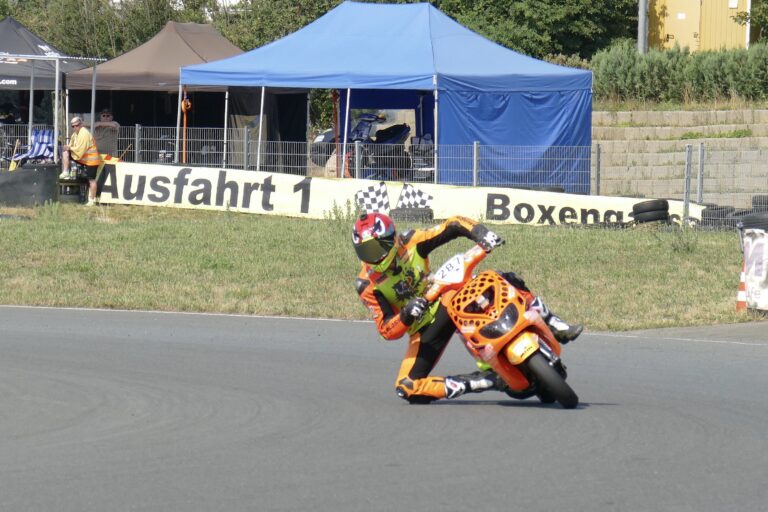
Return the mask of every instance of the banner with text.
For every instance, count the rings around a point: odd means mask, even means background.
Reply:
[[[768,310],[768,238],[765,231],[761,229],[745,229],[742,235],[744,254],[744,269],[746,289],[746,303],[748,308]]]
[[[379,182],[366,180],[318,178],[266,172],[159,165],[120,162],[105,167],[101,178],[101,203],[142,205],[219,210],[321,219],[332,216],[332,212],[358,208],[362,210],[390,212],[393,208],[431,208],[436,219],[460,215],[489,222],[540,225],[567,224],[623,223],[631,221],[632,205],[646,199],[582,195],[508,188],[478,187],[474,188],[424,183]],[[670,215],[673,221],[679,221],[683,214],[683,201],[669,201]],[[689,217],[700,220],[702,207],[691,203]]]

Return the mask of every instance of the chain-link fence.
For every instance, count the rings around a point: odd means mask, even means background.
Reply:
[[[31,133],[28,125],[14,124],[0,124],[0,161],[3,168],[7,168],[12,156],[26,151]],[[52,131],[52,126],[40,124],[32,124],[32,130],[51,129]]]
[[[691,199],[699,203],[728,205],[737,208],[752,208],[752,195],[768,193],[768,147],[746,146],[739,148],[708,148],[706,143],[701,142],[694,144],[681,144],[678,148],[655,153],[623,153],[611,156],[607,166],[600,144],[596,144],[593,153],[593,193],[598,195],[684,199],[686,177],[691,183]]]
[[[176,162],[194,166],[256,170],[297,175],[358,178],[415,182],[435,182],[435,168],[441,173],[437,181],[470,186],[508,187],[598,195],[648,198],[685,199],[722,208],[730,215],[768,208],[768,145],[749,144],[737,139],[729,141],[691,143],[667,144],[662,148],[653,145],[629,152],[618,142],[607,144],[597,143],[589,147],[535,147],[472,145],[441,145],[436,153],[433,143],[384,144],[353,142],[346,144],[324,143],[258,141],[258,130],[246,128],[228,128],[226,134],[222,128],[188,128],[176,147],[176,127],[149,127],[136,125],[120,127],[115,145],[115,156],[130,162],[170,164]],[[13,155],[24,150],[30,133],[27,125],[2,125],[0,129],[0,157],[5,168]],[[35,125],[36,129],[51,126]]]

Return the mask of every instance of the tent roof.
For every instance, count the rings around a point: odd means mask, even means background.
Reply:
[[[179,82],[179,68],[186,65],[202,63],[220,59],[243,52],[223,37],[213,26],[205,24],[168,22],[162,30],[143,45],[104,63],[97,65],[96,89],[104,90],[177,91]],[[92,82],[92,68],[67,74],[67,88],[72,89],[90,89]]]
[[[34,63],[34,89],[39,90],[52,90],[55,86],[55,60],[30,60],[11,56],[34,56],[65,57],[65,55],[29,30],[9,15],[0,22],[0,89],[10,90],[29,89],[30,79]],[[81,69],[86,65],[76,61],[63,58],[60,62],[60,72],[64,73],[70,71]]]
[[[302,29],[267,45],[236,56],[210,63],[181,67],[181,83],[187,85],[254,86],[320,88],[459,90],[489,92],[591,90],[591,72],[564,67],[537,60],[504,48],[459,24],[430,4],[371,4],[346,1]]]

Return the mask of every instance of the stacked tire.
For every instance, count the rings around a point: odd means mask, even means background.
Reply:
[[[654,222],[669,223],[669,205],[667,199],[654,199],[636,203],[633,207],[632,216],[635,222],[639,224],[644,223]]]
[[[753,213],[753,209],[736,209],[724,219],[722,225],[727,228],[732,229],[737,228],[742,221],[743,221],[744,217]]]
[[[759,229],[763,230],[768,231],[768,211],[764,211],[762,212],[752,213],[743,216],[739,223],[737,227],[745,229]]]
[[[702,209],[700,227],[704,229],[735,229],[743,225],[745,228],[768,229],[768,194],[752,195],[751,204],[751,208],[736,208],[732,206],[723,206],[712,203],[703,203],[704,209]]]
[[[739,209],[729,206],[707,205],[702,212],[701,226],[705,228],[718,229],[736,229],[744,217],[753,213],[754,209]]]
[[[763,212],[768,211],[768,195],[754,195],[751,200],[752,206],[752,210],[755,212]]]
[[[720,228],[728,225],[726,219],[727,219],[735,212],[735,208],[731,206],[721,206],[714,204],[706,204],[704,209],[702,211],[702,217],[700,225],[703,227],[714,228]]]

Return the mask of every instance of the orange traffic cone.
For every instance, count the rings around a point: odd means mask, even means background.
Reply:
[[[747,297],[746,290],[746,280],[745,273],[746,267],[745,262],[742,269],[740,276],[740,280],[738,288],[737,296],[736,309],[738,311],[743,311],[747,309],[747,305],[746,301]]]

